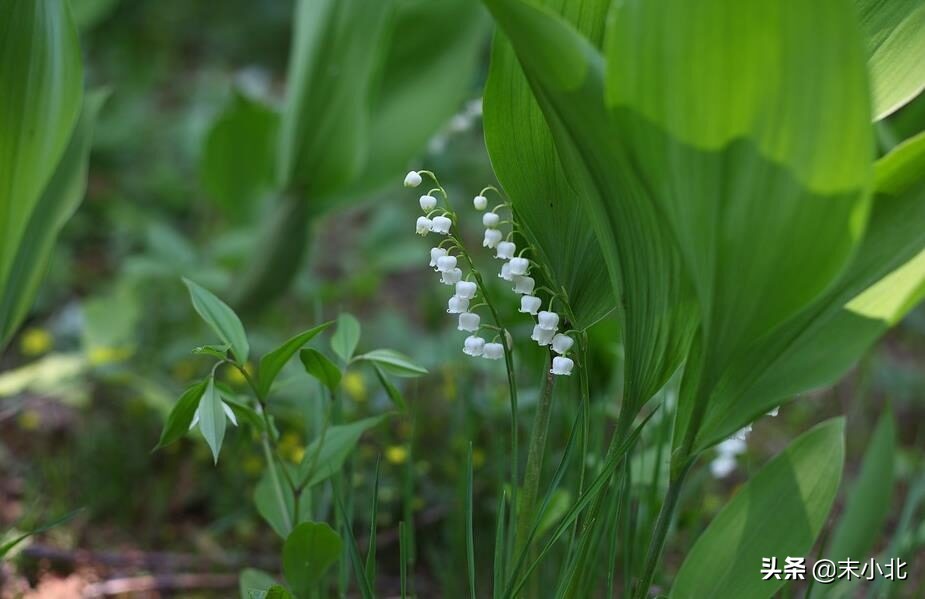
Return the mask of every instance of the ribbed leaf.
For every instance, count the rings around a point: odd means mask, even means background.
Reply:
[[[762,338],[731,362],[711,400],[700,435],[701,448],[715,443],[793,395],[833,383],[862,356],[877,339],[911,310],[925,295],[925,182],[925,133],[898,147],[876,164],[876,188],[874,204],[865,237],[848,270],[823,297],[772,333]]]
[[[549,282],[554,289],[566,288],[578,328],[585,328],[614,308],[616,297],[606,277],[600,275],[607,269],[592,224],[576,192],[569,183],[558,156],[552,135],[511,46],[503,36],[497,35],[494,42],[484,101],[485,138],[494,171],[515,209],[524,233],[541,254],[540,259],[551,267],[554,280]],[[561,0],[545,0],[544,4],[571,23],[598,47],[602,43],[605,18],[610,0],[567,2]]]
[[[239,318],[231,308],[211,292],[191,280],[183,278],[183,282],[187,286],[194,309],[219,338],[230,347],[235,357],[239,363],[243,364],[247,361],[249,354],[249,344],[245,330]]]
[[[773,595],[786,581],[772,578],[764,581],[759,573],[763,558],[776,558],[778,567],[782,567],[786,556],[807,556],[827,518],[837,492],[844,462],[844,420],[839,418],[822,423],[801,436],[750,479],[714,519],[689,552],[678,573],[670,594],[671,599],[714,597],[734,597],[738,599],[764,599]]]
[[[873,109],[874,120],[882,119],[899,108],[920,93],[925,85],[925,12],[925,4],[920,0],[856,0],[857,9],[860,15],[861,26],[866,36],[869,54],[868,65],[872,81]]]
[[[11,274],[33,217],[41,202],[47,205],[42,210],[54,210],[37,218],[47,219],[42,235],[49,229],[52,240],[62,224],[63,215],[73,209],[75,195],[83,177],[78,159],[72,155],[56,176],[80,115],[83,95],[81,54],[76,31],[67,3],[59,0],[6,0],[0,6],[0,142],[0,287],[3,291],[4,310],[0,322],[0,348],[4,345],[21,317],[21,304],[31,302],[35,289],[23,289],[11,283]],[[60,198],[43,200],[47,187],[54,177]],[[32,276],[32,270],[42,271],[44,264],[28,264],[27,272],[18,275],[23,283]],[[36,260],[43,259],[42,240],[33,249]],[[7,294],[22,294],[23,301]],[[73,152],[79,154],[81,147],[72,147]]]

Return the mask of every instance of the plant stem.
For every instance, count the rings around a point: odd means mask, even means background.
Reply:
[[[544,385],[539,400],[530,439],[524,476],[523,494],[521,498],[521,509],[518,515],[515,548],[515,555],[528,549],[526,543],[535,515],[536,503],[541,475],[545,447],[547,439],[552,403],[553,376],[546,367],[546,375],[544,379]]]

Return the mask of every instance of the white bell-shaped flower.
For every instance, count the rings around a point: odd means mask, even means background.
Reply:
[[[516,245],[512,242],[508,241],[504,241],[497,244],[496,254],[496,258],[507,260],[509,260],[513,258],[516,251]]]
[[[549,372],[555,375],[566,376],[571,375],[574,365],[573,359],[561,356],[557,356],[553,358],[551,371]]]
[[[436,269],[439,258],[443,257],[448,255],[448,252],[445,248],[435,247],[430,250],[430,261],[429,266]]]
[[[502,266],[498,276],[504,280],[509,281],[513,281],[513,274],[511,273],[510,262],[505,262]]]
[[[521,298],[521,306],[519,312],[534,315],[536,315],[541,305],[541,298],[530,295],[526,295]]]
[[[504,348],[502,344],[493,342],[484,344],[483,349],[482,357],[492,360],[498,360],[504,358]]]
[[[747,445],[744,440],[733,437],[725,440],[717,445],[716,449],[718,453],[725,455],[729,455],[733,456],[743,454],[747,449]]]
[[[441,283],[450,286],[454,286],[461,281],[462,277],[462,270],[458,268],[454,268],[441,274]]]
[[[734,456],[724,455],[722,454],[710,462],[710,470],[713,477],[719,479],[725,478],[735,470],[737,464]]]
[[[442,272],[447,272],[453,269],[457,266],[457,257],[450,255],[445,255],[437,258],[436,265],[437,271]]]
[[[540,311],[538,315],[538,326],[547,330],[554,331],[558,328],[559,316],[557,313],[549,311]]]
[[[488,212],[483,215],[482,221],[483,225],[487,228],[496,228],[500,222],[500,216],[496,213],[492,212]]]
[[[546,346],[550,344],[555,334],[555,330],[549,330],[544,328],[539,325],[535,325],[530,338],[541,346]]]
[[[438,216],[433,219],[432,224],[432,231],[439,234],[448,234],[450,230],[453,221],[449,218],[444,216]]]
[[[512,275],[526,275],[528,271],[529,267],[529,261],[525,258],[520,257],[516,257],[511,259],[508,263],[510,264],[510,271]]]
[[[458,330],[463,331],[476,332],[479,330],[480,322],[480,317],[478,314],[470,312],[464,312],[459,315],[458,326]]]
[[[526,295],[532,294],[535,286],[535,281],[532,277],[526,276],[515,276],[513,277],[515,285],[513,289],[515,293]]]
[[[449,299],[447,312],[451,314],[460,314],[468,311],[469,300],[454,295]]]
[[[553,338],[551,344],[553,351],[561,355],[567,354],[574,344],[573,338],[567,335],[561,334],[556,334]]]
[[[473,198],[473,205],[475,209],[481,211],[486,209],[487,205],[487,198],[482,195],[478,195]]]
[[[456,295],[465,299],[471,299],[475,297],[477,289],[477,286],[475,282],[467,281],[461,281],[456,284],[455,289]]]
[[[426,236],[433,228],[433,221],[426,217],[422,216],[417,218],[416,225],[416,233],[422,236]]]
[[[503,237],[501,231],[494,229],[486,229],[483,241],[483,247],[494,248],[499,244]]]
[[[477,357],[482,355],[486,344],[483,338],[474,335],[465,338],[463,352],[470,356]]]
[[[437,203],[437,198],[433,196],[429,195],[422,195],[419,199],[419,203],[422,210],[426,212],[432,210],[436,207]]]
[[[418,187],[422,183],[422,179],[419,173],[415,171],[409,171],[404,180],[404,186],[407,187],[414,188]]]

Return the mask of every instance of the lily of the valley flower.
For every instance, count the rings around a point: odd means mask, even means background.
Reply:
[[[494,229],[486,229],[483,241],[483,247],[494,248],[500,243],[503,236],[500,230]]]
[[[460,314],[468,311],[469,300],[460,297],[456,295],[454,295],[449,299],[447,312],[451,314]]]
[[[477,289],[476,283],[469,281],[461,281],[456,284],[455,290],[457,296],[466,299],[471,299],[475,297]]]
[[[448,252],[445,248],[435,247],[430,250],[430,261],[429,266],[436,269],[437,265],[437,260],[440,258],[448,255]]]
[[[551,331],[555,331],[558,327],[559,317],[557,313],[549,311],[540,311],[538,315],[538,326],[543,329]]]
[[[529,260],[520,257],[516,257],[511,259],[508,263],[510,266],[510,271],[512,275],[526,275],[529,268]]]
[[[514,281],[515,285],[513,289],[515,293],[526,295],[532,294],[535,286],[535,281],[532,277],[526,276],[514,276]]]
[[[534,315],[536,315],[541,305],[541,298],[530,295],[526,295],[521,298],[521,306],[519,312]]]
[[[444,285],[454,286],[461,281],[462,277],[462,272],[460,268],[454,268],[441,273],[441,283],[446,284]]]
[[[458,326],[458,330],[462,331],[477,332],[480,326],[480,317],[478,314],[470,312],[464,312],[459,315]]]
[[[569,358],[561,356],[557,356],[553,358],[552,364],[552,368],[550,369],[550,373],[561,376],[570,376],[574,366],[574,362]]]
[[[483,225],[487,228],[496,228],[500,222],[500,216],[496,213],[492,212],[488,212],[483,215],[482,221]]]
[[[513,274],[511,273],[510,262],[505,262],[502,266],[498,276],[504,280],[509,281],[513,281]]]
[[[410,171],[406,176],[404,180],[404,186],[407,187],[414,188],[418,187],[422,183],[422,179],[418,172],[414,171]]]
[[[449,218],[444,216],[438,216],[433,219],[432,224],[432,231],[439,234],[448,234],[450,230],[453,221]]]
[[[416,225],[416,233],[422,236],[426,236],[433,228],[433,221],[426,217],[422,216],[417,218]]]
[[[450,255],[445,255],[437,258],[436,263],[437,271],[442,272],[447,272],[453,270],[457,265],[457,257]]]
[[[429,195],[422,195],[419,200],[420,207],[423,211],[427,212],[434,209],[437,204],[437,198],[428,194]]]
[[[477,357],[483,354],[486,344],[483,338],[474,335],[465,338],[463,352],[470,356]]]
[[[484,343],[482,357],[492,360],[498,360],[503,358],[504,352],[504,348],[502,343]]]
[[[550,344],[555,334],[555,330],[546,329],[539,325],[535,325],[531,335],[531,339],[541,346],[546,346]]]
[[[487,198],[482,195],[478,195],[473,198],[473,205],[475,209],[481,211],[486,209],[487,205]]]
[[[509,260],[513,258],[516,250],[516,245],[512,242],[504,241],[497,244],[496,257],[500,259]]]
[[[745,440],[751,429],[750,425],[739,431],[716,446],[717,456],[710,462],[710,469],[711,473],[714,478],[724,478],[730,474],[735,470],[737,464],[736,457],[746,452],[747,446]]]
[[[574,341],[572,337],[562,334],[557,334],[552,338],[551,344],[553,351],[561,355],[566,355],[573,345]]]

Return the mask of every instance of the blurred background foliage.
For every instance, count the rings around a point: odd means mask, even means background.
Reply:
[[[84,55],[86,88],[107,85],[111,92],[96,121],[86,199],[62,232],[31,315],[0,357],[0,528],[27,530],[83,506],[73,519],[21,549],[13,570],[3,571],[11,594],[49,578],[130,571],[139,566],[114,557],[135,549],[157,556],[144,569],[175,571],[177,556],[205,556],[197,568],[221,571],[252,564],[273,570],[279,542],[259,520],[249,499],[263,467],[250,436],[238,428],[226,437],[223,459],[215,469],[207,446],[196,437],[152,454],[167,412],[186,383],[208,370],[209,361],[188,351],[210,337],[192,309],[180,279],[187,276],[246,307],[245,323],[258,356],[298,331],[348,311],[363,322],[361,351],[387,344],[413,357],[433,374],[404,388],[411,412],[365,434],[352,465],[357,530],[364,530],[377,456],[383,455],[379,516],[383,587],[397,589],[396,523],[414,520],[416,585],[421,596],[455,596],[464,590],[465,539],[460,506],[467,446],[471,440],[476,477],[476,534],[492,535],[496,494],[507,465],[508,409],[501,365],[465,359],[439,287],[426,268],[427,245],[411,231],[418,203],[399,191],[401,176],[413,165],[436,170],[459,208],[494,178],[483,144],[480,97],[489,66],[488,20],[471,2],[404,1],[387,53],[375,57],[362,152],[349,173],[316,194],[303,168],[280,174],[279,140],[300,133],[285,109],[295,5],[287,0],[226,0],[220,4],[166,0],[71,0]],[[888,539],[925,459],[925,309],[919,308],[887,335],[844,381],[757,422],[739,473],[714,480],[705,464],[692,481],[675,548],[688,547],[738,484],[800,432],[831,415],[847,413],[848,481],[853,481],[880,414],[889,402],[897,421],[896,488],[887,522]],[[621,387],[619,331],[612,315],[591,329],[595,434],[612,426]],[[321,392],[307,376],[293,373],[280,388],[282,445],[296,463],[320,424]],[[632,464],[641,518],[627,534],[641,536],[651,525],[666,468],[656,467],[658,453],[641,454]],[[348,420],[383,413],[391,404],[369,373],[356,371],[343,379]],[[925,128],[925,99],[920,97],[878,125],[878,140],[884,151]],[[561,448],[577,409],[569,385],[558,386],[551,436]],[[521,372],[538,372],[544,354],[531,343],[516,346]],[[530,323],[508,302],[516,340],[528,339]],[[901,541],[911,548],[925,546],[922,519]],[[524,380],[523,409],[529,413],[541,380]],[[477,246],[482,229],[475,213],[462,233]],[[655,446],[669,437],[662,426],[646,429]],[[230,370],[221,375],[232,388],[244,382]],[[683,555],[668,554],[668,569],[676,569]],[[96,559],[80,560],[77,548],[94,552]],[[313,150],[324,157],[336,139]]]

